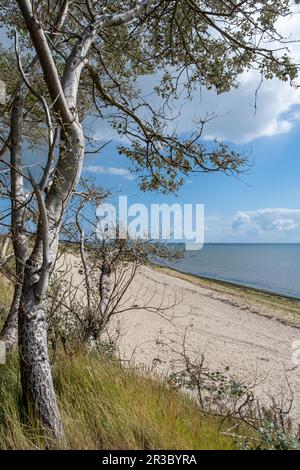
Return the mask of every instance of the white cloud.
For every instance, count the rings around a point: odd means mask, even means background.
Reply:
[[[180,116],[171,124],[179,134],[189,133],[195,126],[195,122],[207,115],[215,114],[217,117],[205,125],[204,138],[208,140],[215,138],[227,140],[240,144],[248,143],[260,137],[269,137],[290,132],[294,125],[300,121],[300,89],[278,79],[266,80],[260,85],[261,78],[259,73],[255,71],[249,71],[240,75],[238,88],[226,93],[219,95],[200,86],[192,101],[184,102],[183,98],[174,103],[172,111],[174,117],[180,110]],[[300,27],[299,14],[295,13],[292,17],[282,18],[278,23],[278,28],[282,35],[291,41],[300,39]],[[158,77],[143,77],[139,82],[144,96],[148,98],[158,80]],[[286,44],[296,63],[300,63],[300,51],[299,42]],[[158,97],[151,95],[151,106],[158,108],[161,103]]]
[[[278,230],[278,231],[289,230],[293,230],[297,228],[298,226],[294,219],[278,219],[273,222],[271,227]]]
[[[278,208],[265,208],[251,211],[239,211],[232,215],[225,216],[221,214],[206,214],[205,219],[205,236],[206,242],[228,242],[237,243],[241,242],[252,243],[296,243],[300,243],[300,209]]]
[[[276,232],[293,231],[300,227],[300,209],[274,208],[266,208],[253,211],[241,211],[236,214],[233,220],[232,225],[233,232],[241,234],[248,234],[259,235],[268,232]]]
[[[134,180],[134,176],[126,169],[118,167],[105,167],[98,165],[91,165],[83,167],[85,172],[91,173],[96,175],[103,174],[122,177],[123,178],[127,180]]]
[[[172,111],[169,110],[169,117],[180,115],[173,121],[168,121],[169,130],[175,130],[179,134],[184,134],[193,131],[197,122],[207,116],[217,116],[205,124],[203,136],[206,140],[223,139],[239,144],[245,144],[261,137],[269,137],[290,132],[294,125],[300,121],[300,89],[285,82],[281,82],[277,79],[271,80],[266,80],[260,85],[260,75],[254,71],[249,71],[239,76],[239,87],[227,93],[218,95],[213,90],[199,89],[195,92],[193,100],[183,103],[184,99],[173,102]],[[140,85],[144,96],[149,96],[153,88],[157,83],[157,77],[147,77],[140,79]],[[151,107],[158,109],[161,103],[157,96],[151,95]]]
[[[291,87],[289,83],[283,83],[276,79],[263,82],[258,92],[256,100],[256,110],[255,107],[255,92],[259,84],[260,77],[254,72],[249,72],[240,78],[240,88],[223,95],[217,96],[211,92],[205,93],[205,100],[214,104],[213,110],[219,117],[212,121],[206,126],[205,133],[205,139],[217,138],[221,138],[238,143],[247,143],[261,137],[270,137],[275,135],[288,133],[299,119],[299,112],[292,112],[293,107],[300,106],[300,90],[294,87]]]
[[[204,89],[196,95],[192,102],[188,102],[182,107],[180,117],[175,120],[176,129],[182,133],[188,133],[195,127],[195,123],[207,115],[213,115],[217,116],[205,125],[203,136],[206,140],[223,139],[239,144],[245,144],[261,137],[270,137],[275,135],[288,133],[300,119],[300,89],[291,86],[276,79],[272,80],[265,80],[260,87],[256,97],[256,92],[260,83],[260,77],[258,73],[253,71],[242,74],[239,78],[240,87],[218,96],[214,91]]]

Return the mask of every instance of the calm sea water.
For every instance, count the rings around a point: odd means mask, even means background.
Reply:
[[[202,250],[198,251],[188,251],[184,252],[184,258],[178,262],[170,264],[172,267],[180,271],[210,278],[229,282],[260,289],[287,296],[300,298],[300,244],[206,244]]]

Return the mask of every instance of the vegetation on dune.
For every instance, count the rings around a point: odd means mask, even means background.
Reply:
[[[211,371],[204,363],[204,357],[190,359],[183,344],[183,368],[166,378],[156,377],[144,370],[136,370],[127,362],[125,366],[116,357],[117,345],[112,337],[105,337],[107,321],[99,332],[99,339],[91,350],[91,344],[83,342],[82,328],[85,326],[72,321],[85,306],[85,297],[81,297],[80,307],[77,312],[75,298],[66,311],[60,311],[56,304],[60,305],[61,299],[56,289],[50,289],[50,299],[55,298],[54,308],[60,319],[60,324],[53,323],[49,304],[49,348],[55,386],[65,437],[63,441],[57,442],[47,430],[42,428],[34,409],[26,410],[22,396],[20,380],[20,366],[15,353],[9,357],[6,365],[0,365],[0,449],[42,449],[51,448],[84,449],[233,449],[241,448],[276,449],[298,448],[298,440],[288,417],[288,411],[292,402],[283,404],[274,399],[268,408],[257,401],[253,390],[218,371]],[[12,286],[2,275],[0,287],[0,299],[4,299],[0,316],[0,324],[4,321],[12,295]],[[62,297],[66,306],[69,286],[67,282]]]
[[[62,356],[54,366],[54,380],[66,436],[65,448],[74,449],[234,449],[235,445],[231,437],[222,435],[219,429],[220,421],[202,415],[194,402],[184,394],[169,387],[164,381],[147,377],[147,374],[123,367],[116,361],[78,353],[73,356]],[[21,390],[16,385],[18,381],[18,367],[16,357],[10,359],[6,366],[1,366],[0,385],[0,449],[43,449],[53,444],[51,438],[45,436],[33,420],[23,418],[19,406]]]
[[[222,449],[235,447],[230,437],[220,433],[219,422],[174,387],[122,367],[112,359],[91,355],[111,317],[125,310],[121,305],[135,272],[127,273],[126,268],[149,258],[142,246],[116,242],[102,245],[95,269],[91,269],[86,227],[89,202],[97,207],[102,206],[107,189],[83,188],[80,180],[86,154],[97,154],[109,143],[98,139],[93,127],[109,123],[118,136],[118,152],[129,162],[131,174],[138,176],[140,190],[175,194],[192,173],[221,173],[238,175],[248,168],[247,158],[221,141],[205,144],[203,129],[215,116],[203,109],[189,134],[177,133],[177,109],[197,95],[200,87],[223,93],[237,87],[241,73],[251,70],[260,72],[261,80],[275,78],[293,83],[299,72],[286,47],[288,40],[277,31],[277,21],[294,13],[289,0],[221,2],[214,0],[128,0],[102,1],[2,0],[0,26],[14,43],[0,48],[0,77],[7,83],[6,98],[0,106],[0,157],[3,168],[0,175],[1,199],[0,230],[3,236],[0,260],[0,271],[14,283],[12,299],[7,282],[2,285],[1,301],[3,308],[0,335],[8,355],[18,346],[18,359],[14,356],[2,367],[0,381],[0,448],[43,448],[63,446],[69,448],[121,448],[125,449],[176,448]],[[54,266],[60,256],[59,243],[65,232],[74,234],[79,243],[85,293],[79,300],[75,290],[58,288],[60,305],[53,307]],[[58,356],[75,337],[89,353]],[[275,435],[272,429],[269,447],[273,448],[273,435],[277,438],[275,448],[285,448],[290,444],[276,432],[285,426],[275,422]],[[147,96],[139,86],[140,79],[147,76],[155,81]],[[250,426],[257,428],[257,407],[249,407],[253,415]],[[74,209],[74,198],[78,200],[75,221],[67,222]],[[242,398],[226,386],[231,398]],[[117,228],[114,236],[121,239],[122,226]],[[27,166],[26,150],[33,150]],[[12,241],[12,252],[9,256],[6,249]],[[161,315],[164,308],[162,303],[157,309]],[[68,325],[66,311],[72,319]],[[200,371],[195,365],[193,375]],[[103,233],[108,235],[106,222]]]
[[[187,355],[182,356],[185,367],[165,378],[156,377],[144,370],[136,370],[127,362],[125,367],[116,357],[117,346],[113,341],[108,349],[102,339],[90,353],[81,338],[77,327],[78,336],[71,334],[62,341],[59,334],[50,337],[50,349],[55,388],[65,433],[65,441],[57,443],[39,423],[34,408],[26,411],[22,396],[20,380],[20,368],[16,353],[9,357],[6,365],[0,365],[0,449],[42,449],[49,448],[88,449],[234,449],[242,447],[248,449],[283,449],[298,448],[298,440],[288,417],[291,401],[284,404],[274,398],[268,408],[256,400],[254,390],[217,371],[211,371],[204,363],[204,357],[192,359]],[[1,286],[8,294],[8,300],[0,315],[1,322],[9,305],[9,291],[2,278]],[[50,321],[50,331],[54,327]]]

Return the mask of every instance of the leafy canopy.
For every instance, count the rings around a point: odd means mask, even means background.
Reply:
[[[244,70],[255,69],[266,79],[295,80],[298,70],[289,57],[285,41],[277,30],[277,20],[292,13],[290,0],[159,0],[155,1],[109,0],[75,0],[70,2],[66,21],[60,29],[55,28],[55,22],[63,1],[53,0],[32,1],[34,11],[47,35],[57,67],[62,77],[64,69],[73,57],[74,50],[101,17],[108,19],[99,29],[87,56],[87,65],[82,73],[78,99],[78,112],[81,119],[93,115],[108,120],[127,141],[118,150],[133,162],[132,170],[141,175],[140,183],[142,189],[174,191],[183,183],[185,175],[192,171],[214,171],[239,172],[245,163],[245,158],[231,151],[223,144],[216,144],[214,150],[208,150],[200,139],[206,122],[212,116],[204,116],[187,139],[175,132],[170,122],[174,118],[173,101],[184,93],[185,99],[192,99],[195,89],[202,86],[223,93],[238,85],[238,77]],[[12,37],[16,27],[27,58],[35,55],[28,32],[15,1],[7,0],[3,2],[0,16],[0,22]],[[110,24],[110,20],[120,13],[127,12],[140,3],[149,3],[149,7],[127,22]],[[0,57],[0,70],[5,78],[13,76],[9,90],[12,96],[16,80],[15,66],[6,59],[7,51]],[[138,86],[139,78],[152,75],[154,84],[153,95],[144,98]],[[158,110],[153,104],[154,95],[158,95],[161,105]],[[37,86],[47,95],[46,88],[36,77]],[[38,103],[27,115],[37,114]],[[55,46],[50,38],[50,32],[54,32],[56,39]]]

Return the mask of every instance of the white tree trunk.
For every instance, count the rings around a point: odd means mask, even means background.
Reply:
[[[22,142],[23,140],[23,123],[24,101],[26,94],[22,85],[13,103],[11,115],[10,152],[11,172],[11,199],[12,237],[15,261],[15,269],[16,279],[13,299],[9,313],[0,336],[0,339],[5,342],[7,351],[11,350],[15,346],[17,338],[18,320],[18,312],[22,289],[25,264],[28,256],[28,242],[27,237],[24,232],[24,221],[26,209],[25,204],[24,183],[24,179],[22,175],[23,167]]]
[[[111,272],[109,264],[106,260],[104,260],[101,267],[100,280],[99,284],[100,296],[100,309],[101,317],[104,317],[106,315],[108,306],[109,304],[111,281]]]
[[[1,251],[0,261],[1,263],[5,262],[8,248],[9,244],[10,238],[9,236],[4,236],[4,238],[2,242]]]
[[[26,269],[24,286],[19,317],[19,337],[21,382],[25,406],[39,418],[44,428],[51,431],[56,439],[61,440],[63,437],[63,431],[53,385],[50,363],[48,355],[47,336],[47,303],[45,299],[40,303],[37,302],[35,292],[35,272]]]
[[[63,216],[73,190],[76,186],[81,173],[84,153],[84,139],[82,129],[76,114],[78,89],[81,73],[86,61],[87,54],[100,28],[104,26],[120,25],[137,17],[158,0],[143,0],[126,13],[96,17],[77,42],[65,65],[62,85],[44,30],[34,13],[31,0],[17,0],[39,59],[50,96],[61,126],[61,137],[60,154],[52,185],[46,199],[46,207],[48,218],[48,238],[50,248],[47,257],[49,264],[54,263],[57,253],[60,229]],[[54,391],[47,349],[47,325],[46,320],[48,276],[42,276],[44,286],[41,286],[41,271],[44,265],[43,244],[43,227],[41,216],[34,249],[27,262],[24,275],[24,284],[19,312],[20,331],[19,336],[21,371],[24,396],[29,406],[34,404],[43,423],[58,438],[62,437],[62,429]],[[102,270],[101,293],[101,311],[106,312],[109,296],[109,273],[105,266]]]
[[[11,351],[15,346],[17,342],[18,326],[18,313],[22,291],[22,287],[19,283],[15,285],[13,298],[11,306],[7,317],[0,335],[0,340],[4,342],[7,352]]]
[[[59,157],[53,177],[53,183],[46,197],[45,206],[47,224],[45,228],[45,214],[41,212],[41,205],[39,204],[40,212],[39,223],[34,248],[26,264],[21,302],[19,312],[19,347],[23,394],[28,408],[33,408],[40,418],[42,423],[53,435],[57,439],[62,439],[63,431],[53,385],[51,370],[48,354],[47,339],[47,304],[48,274],[57,254],[60,230],[63,216],[73,191],[76,186],[81,173],[84,153],[84,140],[82,128],[75,113],[77,96],[81,67],[77,71],[73,64],[73,59],[66,65],[63,88],[45,33],[32,8],[31,0],[17,0],[35,48],[53,104],[54,109],[59,117],[60,129],[60,150]],[[76,84],[70,102],[66,98],[66,90],[69,83]],[[45,245],[49,247],[46,254]]]
[[[59,440],[63,438],[63,431],[53,385],[51,370],[48,354],[47,335],[47,300],[48,278],[42,290],[45,294],[41,299],[39,295],[40,291],[39,287],[41,270],[43,262],[43,228],[40,222],[34,249],[26,265],[24,276],[24,282],[21,305],[19,312],[19,335],[20,363],[23,394],[28,407],[35,405],[35,410],[43,425],[52,432],[55,438]],[[83,146],[83,134],[81,126],[74,121],[67,132],[61,136],[61,142],[60,155],[52,185],[46,199],[46,206],[48,217],[48,234],[50,246],[48,255],[50,263],[54,264],[57,254],[60,229],[64,211],[81,174],[84,151]]]

